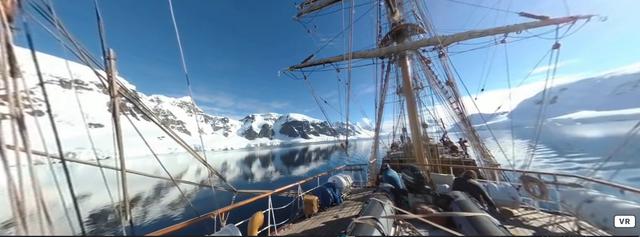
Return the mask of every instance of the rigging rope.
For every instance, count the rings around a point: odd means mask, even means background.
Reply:
[[[9,123],[12,130],[13,142],[19,144],[21,140],[24,146],[31,146],[24,121],[24,108],[22,104],[22,98],[20,95],[20,89],[17,81],[19,77],[22,77],[20,69],[17,64],[16,58],[14,53],[11,28],[7,15],[12,13],[7,13],[12,9],[5,9],[5,5],[0,7],[2,22],[2,34],[3,40],[2,47],[4,47],[2,56],[3,66],[2,77],[7,95],[10,122]],[[25,200],[26,200],[24,186],[20,153],[16,151],[15,154],[16,164],[16,168],[18,175],[18,192],[17,197],[19,218],[23,218],[24,234],[29,234],[28,224],[25,216],[27,212]],[[44,227],[42,221],[42,217],[40,214],[42,207],[38,201],[41,196],[39,192],[38,182],[33,172],[33,166],[31,152],[27,152],[26,157],[28,161],[29,171],[31,178],[33,191],[36,198],[36,213],[39,226],[44,234]],[[19,131],[20,137],[17,136]]]
[[[194,116],[198,131],[202,152],[204,157],[207,162],[206,148],[203,140],[202,133],[205,132],[201,129],[198,117],[198,108],[194,99],[191,84],[191,82],[187,68],[184,52],[181,40],[179,31],[176,20],[172,3],[172,0],[168,0],[170,13],[177,42],[177,46],[178,46],[181,63],[188,89],[189,96],[193,105],[193,110]]]
[[[70,173],[66,161],[62,147],[57,127],[53,116],[53,112],[51,106],[40,67],[37,57],[31,34],[27,24],[25,24],[24,29],[27,39],[28,44],[31,52],[32,59],[36,68],[36,71],[38,76],[39,84],[43,94],[46,108],[50,123],[53,130],[56,145],[58,152],[58,154],[61,158],[61,162],[66,179],[67,185],[73,201],[73,204],[82,235],[86,235],[86,231],[80,210],[76,194],[72,183]]]
[[[442,62],[440,66],[445,67],[450,64],[453,71],[463,86],[465,90],[469,97],[471,97],[471,94],[469,90],[463,80],[461,80],[461,77],[455,66],[448,55],[445,49],[444,51],[444,46],[438,37],[439,43],[439,48],[443,54],[445,58],[444,62]],[[499,149],[506,159],[508,159],[508,157],[502,146],[498,140],[490,126],[487,123],[487,121],[482,114],[478,106],[473,99],[471,101],[473,105],[479,113],[480,118],[483,120],[485,126],[489,132],[491,136],[495,141]],[[429,26],[429,29],[433,30],[432,17],[430,12],[428,8],[426,8],[427,21],[425,25]],[[493,158],[491,154],[481,140],[479,146],[480,152],[485,152],[489,153],[490,158],[494,163],[496,158]],[[509,180],[507,176],[502,172],[499,173],[507,180]],[[476,132],[474,131],[472,126],[471,128],[472,132]],[[435,35],[435,31],[431,33]],[[446,73],[447,71],[444,67]]]
[[[336,81],[338,99],[339,113],[340,116],[339,117],[342,122],[344,122],[344,115],[343,110],[344,112],[342,95],[341,86],[341,81],[342,81],[339,75],[339,73],[340,71],[338,67],[333,64],[330,64],[335,67],[337,72],[336,77],[337,80]]]
[[[25,122],[24,111],[22,100],[18,94],[20,91],[18,87],[18,83],[14,81],[14,92],[16,96],[18,108],[17,114],[15,115],[16,125],[20,131],[22,146],[26,148],[26,155],[29,174],[31,180],[33,193],[36,204],[36,214],[39,226],[42,232],[40,233],[45,233],[41,212],[46,216],[50,234],[53,228],[49,217],[47,208],[42,195],[39,180],[36,172],[33,167],[34,165],[31,150],[31,143],[28,134],[27,127]],[[12,79],[17,80],[18,78],[25,79],[21,75]],[[15,64],[12,67],[20,68]],[[15,141],[17,145],[19,143]]]
[[[554,49],[549,49],[537,62],[529,71],[525,77],[520,81],[516,87],[516,88],[522,86],[526,80],[530,78],[531,75],[533,75],[533,73],[544,60],[553,50]],[[496,107],[496,108],[493,112],[493,114],[497,113],[502,107],[504,105],[504,101],[503,103]],[[507,100],[508,98],[508,97],[501,100],[502,101]],[[491,120],[494,117],[490,117]]]
[[[10,27],[6,21],[4,7],[2,7],[2,23],[3,29],[6,29],[0,37],[3,37],[3,43],[1,47],[5,47],[3,53],[4,68],[3,72],[3,79],[7,92],[7,99],[9,112],[11,121],[9,123],[13,140],[17,145],[19,142],[17,127],[13,122],[18,112],[16,110],[16,100],[18,96],[14,93],[17,88],[11,86],[16,83],[11,83],[11,77],[14,76],[15,71],[9,64],[12,56],[11,48],[9,48],[11,38],[10,33]],[[21,155],[19,151],[14,151],[14,157],[16,164],[18,187],[17,199],[21,202],[23,202],[25,197],[23,176],[22,172]],[[20,205],[18,210],[25,216],[26,206]],[[26,223],[24,223],[25,227],[25,234],[29,235],[29,230]],[[14,91],[10,92],[12,87]]]
[[[186,195],[179,185],[175,179],[171,174],[166,167],[162,162],[156,153],[148,142],[144,137],[138,128],[133,122],[129,116],[125,114],[125,116],[145,145],[149,150],[155,159],[161,167],[165,173],[166,173],[173,184],[177,189],[180,192],[181,196],[186,202],[191,209],[196,215],[196,216],[200,216],[196,209],[192,202],[188,199]]]
[[[106,34],[103,23],[101,11],[99,7],[98,0],[94,0],[94,8],[96,16],[96,21],[98,24],[99,35],[101,50],[103,58],[103,67],[106,68],[108,63],[107,62],[107,56],[106,58],[107,53]],[[59,24],[58,18],[54,10],[51,0],[49,0],[49,4],[51,7],[51,12],[53,13],[53,17],[55,18],[57,23],[56,26],[60,32],[60,29],[58,28]]]
[[[506,41],[505,40],[504,47],[504,51],[506,68],[507,84],[509,92],[508,93],[508,100],[509,106],[508,111],[512,111],[513,107],[512,100],[512,92],[511,77],[509,59],[508,54],[508,50]],[[514,130],[514,126],[513,119],[509,119],[510,125],[510,129],[511,151],[511,160],[507,160],[511,163],[511,167],[515,167],[515,163],[510,162],[515,162],[515,149]]]
[[[480,111],[479,107],[475,101],[471,100],[473,104],[477,111],[479,111],[479,116],[483,122],[484,126],[486,127],[494,141],[495,141],[498,148],[503,155],[506,159],[509,159],[501,144],[497,138],[493,130],[488,124],[488,122],[484,116]],[[470,95],[469,91],[463,80],[460,79],[461,78],[459,73],[456,68],[452,63],[451,65],[453,69],[453,70],[459,79],[465,90],[470,97]],[[499,172],[504,175],[504,172]]]
[[[5,88],[7,92],[8,98],[15,97],[14,101],[17,105],[17,112],[14,104],[9,104],[10,112],[12,109],[11,119],[15,121],[15,126],[11,126],[18,129],[20,133],[20,138],[23,147],[28,149],[25,151],[27,160],[28,170],[36,208],[36,216],[42,234],[45,230],[41,213],[45,216],[49,233],[52,234],[53,228],[47,205],[42,194],[41,186],[34,166],[31,148],[31,144],[24,114],[24,107],[23,102],[24,98],[20,94],[20,87],[18,81],[22,82],[24,90],[27,90],[25,79],[22,74],[15,55],[14,46],[12,39],[14,37],[9,29],[10,25],[4,8],[2,10],[2,22],[4,31],[2,36],[6,39],[3,45],[6,46],[6,52],[3,56],[7,58],[6,62],[9,66],[9,71],[11,75],[11,82],[13,89],[9,85],[9,78],[3,70]],[[18,162],[16,169],[21,170],[22,168]],[[18,140],[14,139],[14,144],[20,144]],[[22,193],[20,198],[24,201],[25,197]],[[29,92],[25,97],[30,101]],[[10,98],[8,102],[13,102]],[[16,151],[16,155],[21,152]],[[26,208],[22,210],[26,213]],[[28,233],[28,228],[25,233]]]
[[[118,209],[116,205],[104,171],[98,154],[97,149],[86,120],[84,109],[80,100],[78,92],[75,85],[76,81],[74,77],[68,61],[65,57],[67,52],[63,42],[57,37],[64,55],[65,67],[71,82],[71,86],[74,93],[74,97],[80,113],[86,134],[95,158],[98,165],[101,177],[104,184],[112,207],[116,213],[119,213]],[[102,52],[106,55],[106,44],[104,36],[104,32],[100,10],[97,0],[94,0],[94,6],[98,24],[99,26],[100,39],[102,47]],[[58,17],[52,1],[48,0],[48,2],[52,16],[56,23],[55,25],[59,32],[61,31],[59,27]],[[126,235],[125,230],[122,234]]]
[[[309,16],[313,18],[318,18],[316,17],[324,16],[343,11],[349,8],[344,7],[344,1],[340,1],[343,3],[341,8],[331,11],[320,13],[319,14],[319,10],[317,13],[310,15]],[[377,0],[371,0],[371,1],[358,4],[352,7],[356,8],[372,4],[377,2]]]
[[[21,235],[28,234],[28,229],[26,225],[26,221],[22,206],[23,206],[21,198],[18,194],[18,188],[17,188],[12,174],[10,170],[10,166],[8,158],[8,155],[4,146],[6,142],[4,136],[0,136],[0,156],[4,169],[4,173],[6,177],[7,187],[9,194],[10,207],[15,224],[16,232],[17,235]],[[3,24],[0,28],[2,34],[0,36],[0,56],[3,61],[8,58],[5,46],[8,44],[4,41],[8,38],[4,37],[4,32],[10,29]],[[9,92],[10,88],[8,81],[9,73],[6,63],[0,63],[2,80],[3,83],[7,89],[7,97],[10,101],[12,97]],[[0,9],[4,19],[4,9],[3,5],[0,5]],[[4,127],[2,125],[3,118],[0,122],[0,127]],[[11,102],[8,106],[12,106]],[[12,126],[11,122],[9,125]]]
[[[236,189],[226,180],[227,179],[214,169],[196,152],[172,130],[162,124],[154,113],[131,91],[123,83],[116,81],[120,87],[120,93],[138,110],[150,118],[153,123],[159,127],[162,131],[173,139],[193,157],[206,167],[211,172],[212,172],[222,180],[230,190],[235,191]],[[67,46],[80,61],[89,67],[100,80],[101,84],[106,87],[105,78],[96,68],[102,68],[98,61],[67,31],[64,25],[60,25],[63,34],[70,45]],[[39,14],[41,14],[43,18],[47,19],[50,24],[52,24],[51,16],[44,11],[41,6],[31,4],[30,6]],[[32,16],[28,13],[27,15],[31,17],[36,22],[55,37],[57,36],[45,25],[36,18]]]
[[[351,6],[349,14],[350,25],[349,30],[348,55],[348,69],[347,73],[348,77],[347,79],[346,94],[346,128],[345,147],[346,153],[348,157],[349,136],[351,129],[349,125],[350,123],[350,106],[351,102],[350,99],[351,95],[352,75],[353,37],[354,27],[354,19],[353,19],[355,11],[354,5],[356,0],[351,0]]]
[[[37,117],[33,116],[33,117],[40,140],[42,146],[46,154],[45,159],[47,161],[47,165],[50,172],[56,188],[59,200],[60,200],[63,211],[68,224],[71,231],[71,233],[75,233],[75,229],[73,226],[72,222],[65,200],[64,196],[62,193],[62,189],[56,173],[53,166],[51,159],[49,155],[48,148],[43,134],[42,127],[40,121]],[[29,93],[26,93],[27,99],[28,101],[32,101],[31,100]],[[27,88],[26,82],[23,77],[23,87]],[[23,18],[23,24],[27,24],[23,14],[22,20]]]
[[[531,165],[536,153],[543,126],[544,123],[547,105],[547,97],[551,92],[556,74],[559,60],[560,49],[560,45],[557,40],[552,47],[553,52],[552,53],[548,63],[546,77],[543,91],[542,91],[540,108],[539,108],[536,120],[534,135],[535,136],[533,145],[530,150],[530,155],[525,162],[524,167],[527,170]],[[556,31],[556,39],[558,39],[558,31]],[[549,79],[551,84],[549,86]]]
[[[115,56],[111,51],[107,51],[106,36],[98,2],[94,0],[94,7],[99,34],[101,48],[104,66],[107,76],[111,81],[108,87],[111,99],[110,106],[112,110],[112,129],[114,141],[114,157],[118,157],[117,162],[119,162],[120,172],[120,176],[116,175],[119,187],[118,191],[123,190],[117,194],[122,194],[122,202],[124,202],[124,212],[116,210],[120,217],[122,231],[123,235],[127,235],[125,222],[128,220],[130,228],[132,234],[135,235],[134,222],[132,212],[131,202],[129,198],[126,176],[126,172],[125,159],[123,151],[119,119],[120,113],[116,111],[120,105],[117,99],[118,93],[117,77],[114,64],[115,60]],[[50,11],[55,22],[56,28],[59,33],[62,28],[58,17],[55,12],[51,2],[49,2]],[[96,159],[99,165],[99,159],[96,154]],[[84,112],[82,114],[84,122]],[[87,127],[87,133],[90,134]],[[101,167],[101,172],[104,173]],[[87,126],[85,121],[85,127]]]
[[[485,91],[486,85],[489,77],[491,73],[493,63],[495,58],[497,48],[493,48],[493,49],[490,54],[487,54],[487,56],[488,60],[485,59],[485,63],[483,64],[483,68],[481,74],[481,79],[479,82],[478,89],[477,91],[474,99],[477,100],[479,95]]]
[[[16,186],[9,168],[10,166],[7,157],[6,149],[4,147],[5,144],[4,137],[0,136],[0,146],[2,146],[0,149],[0,158],[2,162],[4,169],[4,173],[6,177],[6,180],[9,193],[10,207],[15,224],[16,228],[17,235],[21,235],[26,233],[26,221],[24,215],[21,211],[21,202],[17,194],[17,188]],[[0,120],[0,125],[2,125],[2,120]]]
[[[38,191],[40,194],[39,201],[43,207],[43,213],[49,229],[49,234],[52,235],[54,234],[53,231],[54,230],[51,218],[45,201],[42,195],[42,191],[41,186],[38,181]],[[46,156],[49,166],[49,168],[54,178],[54,181],[61,201],[65,210],[64,210],[66,217],[68,217],[68,210],[66,210],[66,207],[56,175],[53,171],[52,165],[50,160]],[[32,116],[36,124],[36,127],[40,138],[41,138],[42,145],[46,150],[46,146],[40,125],[39,121],[36,117]],[[27,85],[25,78],[21,76],[22,87],[26,89]],[[25,93],[26,101],[32,101],[30,93]],[[71,222],[69,218],[67,218],[68,224],[72,227]],[[38,180],[37,178],[34,178],[34,180]]]
[[[75,233],[75,229],[73,226],[71,218],[65,200],[62,190],[61,186],[56,173],[53,167],[53,164],[49,155],[48,154],[48,150],[46,142],[43,134],[42,127],[38,118],[36,117],[32,117],[35,123],[38,134],[42,146],[44,150],[47,154],[45,157],[49,171],[50,172],[56,188],[57,194],[61,204],[65,218],[70,229],[71,233]],[[23,77],[23,88],[27,88],[26,82],[25,82]],[[27,101],[31,101],[29,94],[27,92]],[[53,233],[50,234],[53,235]]]
[[[597,171],[598,171],[616,155],[626,146],[631,142],[633,137],[637,135],[640,131],[640,121],[637,123],[629,130],[622,143],[614,149],[610,153],[605,160],[598,163],[597,162],[594,168],[592,168],[591,174],[587,177],[592,177],[596,175]],[[617,176],[621,169],[617,169],[609,176],[609,180],[611,180],[616,176]],[[628,159],[622,164],[624,165],[627,161],[632,159]]]
[[[485,162],[485,157],[490,158],[488,159],[494,166],[496,163],[495,159],[482,142],[482,140],[476,132],[466,117],[461,117],[461,122],[465,122],[469,128],[464,130],[462,128],[463,133],[469,133],[466,136],[472,140],[473,149],[481,155],[481,159],[478,159],[483,167]],[[440,58],[441,66],[445,74],[451,81],[451,96],[459,97],[457,90],[453,81],[453,76],[451,70],[448,66],[449,63],[459,79],[461,78],[455,67],[450,59],[439,38],[438,37],[440,47],[436,48],[440,50],[438,57]],[[507,160],[508,158],[501,145],[493,133],[492,129],[487,124],[487,122],[481,112],[479,117],[483,120],[485,125],[496,142],[496,143]],[[426,9],[428,22],[425,24],[428,28],[432,35],[436,35],[431,20],[431,15],[428,9]],[[457,98],[456,100],[459,108],[465,111],[463,102]],[[469,90],[464,83],[464,81],[460,80],[464,87],[469,97],[472,98]],[[503,178],[508,181],[510,179],[502,172],[500,172]],[[473,104],[478,111],[480,111],[474,99],[472,99]],[[442,101],[449,101],[448,97]],[[458,123],[454,123],[456,126],[460,127]],[[455,120],[456,116],[451,117]],[[446,112],[451,113],[451,110]],[[443,61],[443,57],[445,57]]]
[[[332,130],[336,131],[333,127],[328,115],[327,115],[326,111],[323,107],[319,100],[318,101],[318,96],[317,96],[313,87],[306,76],[304,76],[304,80],[305,84],[310,91],[314,100],[318,106],[322,113]]]
[[[181,40],[179,31],[172,3],[172,0],[167,0],[168,2],[172,22],[179,52],[181,62],[188,90],[189,97],[190,97],[193,108],[194,117],[200,142],[202,153],[206,162],[208,163],[207,150],[203,138],[203,134],[204,132],[201,127],[198,117],[199,112],[198,111],[199,109],[193,96],[193,92],[184,54],[183,46]],[[213,172],[209,171],[208,175],[208,179],[211,186],[212,193],[214,198],[216,197],[215,189],[213,179],[212,181]],[[214,207],[216,210],[218,206],[216,201],[213,201]]]
[[[352,26],[353,25],[349,25],[348,27],[339,32],[331,38],[323,45],[311,54],[311,56],[315,55],[316,54],[326,47],[332,44],[334,40],[338,38],[341,34],[342,36],[348,29],[349,31]],[[375,8],[373,6],[371,7],[361,15],[354,20],[353,23],[355,24],[371,11],[371,10]]]

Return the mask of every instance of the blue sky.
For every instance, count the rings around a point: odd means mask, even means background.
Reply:
[[[300,23],[293,20],[297,1],[283,0],[260,1],[238,0],[174,0],[173,4],[185,51],[185,55],[197,103],[209,113],[237,117],[256,112],[295,112],[323,118],[304,82],[280,75],[278,71],[307,57],[342,29],[342,11],[314,18],[307,26],[314,30],[309,34]],[[181,66],[167,1],[163,0],[100,0],[109,46],[117,51],[119,72],[145,94],[163,94],[171,96],[186,96],[187,90]],[[566,0],[568,9],[561,0],[522,1],[496,0],[473,1],[460,0],[491,7],[552,16],[563,16],[567,14],[599,14],[607,17],[606,21],[593,20],[578,32],[561,41],[562,45],[558,73],[560,77],[585,76],[638,62],[640,35],[636,28],[640,20],[640,0]],[[444,34],[467,30],[528,21],[513,14],[473,7],[445,0],[428,0],[426,5],[431,13],[437,30]],[[487,77],[485,89],[506,88],[505,58],[503,45],[451,56],[452,60],[472,93],[477,92]],[[97,56],[100,51],[92,0],[53,0],[57,12],[74,35]],[[535,38],[508,44],[510,71],[514,84],[520,81],[553,44],[550,39]],[[353,69],[353,97],[351,113],[354,121],[365,116],[373,118],[373,72],[371,67]],[[333,72],[314,73],[310,79],[316,93],[330,102],[333,108],[326,108],[332,120],[340,119],[336,112],[340,108],[337,83],[337,74]],[[367,14],[356,22],[354,29],[354,50],[373,46],[375,14]],[[64,56],[59,44],[34,24],[36,47],[41,51],[58,56]],[[318,53],[317,57],[334,55],[343,52],[345,39],[340,36]],[[371,9],[374,4],[366,4],[369,0],[356,0],[356,19]],[[539,68],[529,81],[542,80],[545,71]],[[459,51],[473,46],[453,46],[450,51]],[[553,28],[546,28],[532,33],[545,32]],[[25,46],[21,36],[17,43]],[[491,40],[486,37],[474,43]],[[343,71],[339,76],[347,78]]]

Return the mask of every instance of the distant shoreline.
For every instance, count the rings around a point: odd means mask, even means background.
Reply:
[[[250,146],[250,144],[244,147],[231,149],[225,148],[226,149],[210,150],[206,152],[216,152],[239,151],[251,151],[265,149],[285,148],[298,147],[320,144],[326,144],[339,143],[343,140],[337,139],[332,140],[317,141],[301,142],[297,142],[285,141],[280,143],[276,145],[270,145]],[[373,137],[360,137],[359,138],[355,138],[349,139],[353,141],[373,140]]]

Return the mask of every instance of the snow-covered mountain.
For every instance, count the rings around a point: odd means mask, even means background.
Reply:
[[[588,118],[604,118],[616,115],[622,116],[628,119],[636,119],[640,118],[640,96],[640,72],[632,72],[628,73],[612,73],[585,79],[552,87],[548,92],[544,114],[547,119],[554,121],[571,119],[575,123],[578,119],[584,121]],[[541,92],[519,103],[508,116],[515,121],[527,122],[530,120],[534,120],[539,108],[542,103],[543,93]],[[596,122],[596,120],[591,120],[591,122]]]
[[[630,66],[591,77],[557,82],[547,90],[545,105],[543,116],[545,126],[551,126],[574,125],[579,124],[629,120],[636,120],[640,119],[640,79],[640,64]],[[502,90],[490,91],[478,97],[477,103],[480,108],[480,112],[473,106],[469,97],[462,98],[469,109],[471,121],[480,129],[486,128],[484,124],[485,120],[493,128],[509,128],[511,121],[516,128],[534,127],[542,104],[543,92],[543,82],[536,82],[513,89],[512,94],[513,109],[509,110],[508,99],[508,90]]]
[[[287,143],[334,142],[338,135],[349,135],[356,138],[367,138],[372,136],[372,132],[357,125],[351,124],[348,130],[344,124],[338,123],[333,124],[297,113],[281,114],[273,113],[251,114],[239,120],[224,116],[210,115],[193,105],[189,97],[176,98],[162,95],[146,95],[140,92],[136,92],[138,97],[158,116],[163,124],[171,128],[185,141],[197,149],[202,149],[200,141],[201,134],[205,150],[222,150],[264,146],[275,146]],[[76,156],[88,159],[95,158],[85,124],[101,159],[113,154],[113,136],[107,88],[101,83],[91,69],[83,65],[42,53],[37,53],[59,131],[64,151]],[[122,112],[130,117],[131,123],[125,117],[121,117],[125,145],[125,153],[130,156],[149,155],[150,152],[132,125],[138,128],[153,149],[157,153],[182,152],[181,148],[131,104],[122,101],[121,108]],[[37,83],[37,76],[29,50],[17,47],[16,51],[28,89],[23,95],[30,99],[25,108],[29,115],[27,119],[31,142],[36,150],[45,150],[39,138],[36,121],[42,126],[43,134],[47,143],[46,150],[54,151],[53,134],[45,113],[46,109],[41,91]],[[9,138],[7,144],[13,144],[11,131],[5,122],[2,127],[3,137]],[[5,96],[0,98],[0,112],[8,112]],[[135,86],[120,78],[129,89],[136,90]],[[201,114],[196,124],[194,112]]]

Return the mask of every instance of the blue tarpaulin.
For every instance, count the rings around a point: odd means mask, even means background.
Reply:
[[[341,204],[342,202],[342,195],[341,190],[340,190],[336,187],[334,183],[330,182],[324,184],[324,185],[319,187],[314,191],[314,195],[318,196],[320,203],[321,208],[327,208],[332,206]]]
[[[403,190],[406,189],[405,185],[402,179],[398,173],[392,169],[388,169],[383,171],[382,176],[382,182],[391,184],[395,188],[399,190]]]

